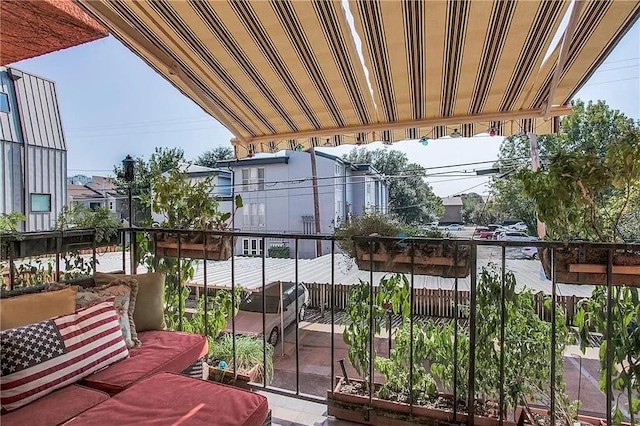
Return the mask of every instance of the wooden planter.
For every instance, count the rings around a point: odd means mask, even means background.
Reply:
[[[0,258],[5,261],[9,256],[9,245],[13,245],[14,258],[22,258],[54,254],[58,252],[58,244],[60,239],[60,252],[65,253],[73,251],[92,250],[94,245],[94,237],[93,233],[82,232],[80,229],[76,231],[68,231],[62,236],[53,236],[43,235],[36,238],[25,238],[6,242],[7,246],[0,251]],[[110,238],[109,240],[96,243],[96,248],[120,245],[120,234],[118,233]]]
[[[454,416],[452,412],[416,405],[411,406],[406,403],[385,400],[373,397],[369,407],[369,397],[339,392],[345,378],[337,377],[337,384],[333,391],[327,391],[328,414],[340,419],[364,424],[386,426],[391,425],[396,426],[413,425],[417,424],[434,426],[454,423]],[[473,424],[481,426],[493,426],[499,424],[499,419],[475,415]],[[467,413],[456,413],[455,423],[467,423]],[[516,426],[515,422],[504,420],[503,424],[507,426]],[[362,381],[351,379],[353,381],[362,383]]]
[[[555,249],[555,263],[556,281],[560,283],[577,284],[606,285],[607,281],[606,269],[608,262],[608,249],[585,247],[569,248]],[[624,251],[614,251],[613,260],[613,285],[619,285],[640,286],[640,252]],[[551,248],[543,248],[540,252],[540,258],[547,278],[551,280]]]
[[[184,258],[199,259],[205,259],[219,261],[228,260],[232,254],[232,237],[215,235],[207,236],[205,246],[202,235],[190,235],[188,234],[181,237],[180,246],[180,256]],[[171,235],[163,233],[151,234],[156,256],[165,257],[178,257],[178,238],[176,234]]]
[[[458,246],[458,257],[457,268],[455,267],[454,252],[454,244],[422,243],[415,243],[415,252],[413,260],[413,272],[417,275],[429,275],[450,278],[464,278],[470,274],[470,246]],[[412,269],[411,245],[407,245],[403,247],[395,242],[380,241],[374,243],[373,264],[373,270],[383,272],[411,273]],[[371,258],[369,244],[355,244],[356,262],[360,270],[371,271]]]
[[[234,374],[232,369],[227,369],[223,370],[212,366],[208,366],[205,362],[204,367],[208,371],[207,376],[208,380],[230,385],[244,389],[251,390],[250,382],[257,382],[259,374],[259,369],[257,365],[247,372],[237,372]]]
[[[606,426],[606,419],[599,418],[590,416],[578,415],[578,421],[591,425],[596,426]],[[534,421],[522,407],[517,407],[518,412],[522,413],[523,424],[528,425],[537,425]],[[549,412],[545,409],[530,407],[530,412],[538,414],[542,416],[549,416]],[[623,422],[619,425],[624,426],[631,426],[631,424],[627,422]]]

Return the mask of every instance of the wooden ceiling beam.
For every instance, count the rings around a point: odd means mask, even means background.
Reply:
[[[247,143],[256,143],[276,141],[291,139],[297,139],[344,134],[351,134],[361,132],[367,133],[367,132],[391,130],[400,130],[410,128],[459,125],[470,123],[478,123],[496,121],[508,121],[527,118],[539,118],[543,117],[544,111],[540,109],[494,113],[458,116],[432,118],[428,119],[403,121],[392,123],[377,123],[354,126],[349,126],[338,128],[328,128],[315,130],[265,135],[245,138]],[[571,114],[571,105],[552,107],[549,111],[549,116],[562,116]],[[238,139],[232,139],[232,142],[238,142]]]

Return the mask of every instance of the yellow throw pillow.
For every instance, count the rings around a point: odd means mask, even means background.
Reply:
[[[135,304],[134,317],[135,328],[137,332],[152,330],[164,330],[165,326],[164,317],[164,291],[165,275],[161,273],[151,273],[130,275],[110,274],[96,272],[94,278],[97,286],[101,286],[109,283],[116,279],[135,279],[138,283],[138,291]]]
[[[0,300],[0,330],[4,330],[24,326],[53,318],[58,316],[71,314],[75,312],[77,287],[71,287],[63,290],[45,292],[14,297]]]

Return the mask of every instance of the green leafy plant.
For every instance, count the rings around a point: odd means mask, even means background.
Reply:
[[[17,231],[19,223],[26,221],[26,216],[17,212],[13,212],[8,214],[0,214],[0,234],[15,234]]]
[[[59,230],[78,229],[95,229],[95,239],[97,244],[109,242],[113,240],[117,235],[122,226],[121,222],[114,216],[108,208],[104,207],[93,209],[81,204],[75,203],[71,203],[70,205],[64,206],[57,218],[55,228]]]
[[[290,248],[286,246],[282,245],[283,246],[271,246],[268,250],[268,257],[273,258],[283,258],[287,259],[290,258]]]
[[[266,378],[266,384],[271,383],[274,373],[273,357],[274,347],[268,344],[266,346],[266,366],[264,365],[263,340],[255,337],[239,335],[235,337],[236,358],[236,371],[241,374],[247,374],[257,367],[257,374],[256,381],[261,381]],[[229,334],[225,334],[216,340],[214,344],[210,345],[209,359],[216,367],[220,361],[224,361],[227,365],[227,370],[233,371],[233,336]]]
[[[629,209],[640,196],[640,129],[629,127],[626,133],[611,141],[601,150],[594,148],[558,153],[550,158],[548,166],[536,172],[526,169],[521,170],[516,176],[517,180],[523,184],[524,194],[535,202],[537,212],[540,220],[546,223],[549,238],[559,240],[581,239],[590,241],[617,242],[634,236],[621,234],[620,225],[630,213]]]
[[[556,387],[562,407],[567,408],[570,404],[564,393],[563,370],[563,353],[567,343],[569,334],[564,311],[558,306],[556,310],[556,348],[551,347],[551,324],[542,320],[537,314],[534,294],[528,289],[517,291],[515,276],[510,272],[505,273],[505,286],[503,295],[500,269],[491,264],[482,269],[477,286],[477,306],[475,358],[476,362],[475,395],[483,400],[499,401],[500,365],[500,354],[504,354],[504,377],[505,405],[502,412],[521,404],[527,405],[527,400],[541,400],[550,393],[551,371],[551,350],[555,351]],[[438,377],[448,392],[453,390],[453,340],[454,324],[442,326],[435,324],[427,326],[431,372]],[[470,341],[468,332],[461,328],[458,331],[457,363],[458,367],[458,396],[465,398],[468,394],[467,382]],[[501,300],[505,297],[504,340],[501,339]],[[551,302],[548,298],[545,303],[547,309],[551,309]]]
[[[638,357],[640,350],[640,296],[638,288],[618,287],[612,287],[611,291],[612,305],[612,333],[607,332],[607,290],[603,287],[595,287],[590,298],[580,301],[580,308],[574,319],[576,325],[579,329],[581,347],[584,352],[589,342],[589,336],[591,332],[601,333],[604,339],[599,352],[601,371],[599,386],[602,391],[606,392],[606,377],[610,373],[612,386],[611,393],[615,403],[612,408],[612,419],[614,424],[620,424],[623,420],[620,397],[624,396],[628,401],[631,424],[635,424],[640,408],[640,361]],[[610,372],[607,368],[607,349],[613,344],[613,367]],[[613,396],[613,390],[622,392],[617,399]]]

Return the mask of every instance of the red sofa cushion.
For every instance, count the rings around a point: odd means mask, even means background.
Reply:
[[[22,426],[26,425],[35,426],[52,426],[64,423],[92,407],[100,403],[109,399],[109,397],[106,393],[74,384],[57,390],[23,407],[7,413],[3,413],[0,419],[1,426]]]
[[[170,373],[160,373],[144,380],[127,389],[105,402],[87,411],[68,424],[73,426],[86,425],[103,426],[106,418],[112,424],[178,425],[187,426],[212,425],[221,426],[262,426],[268,415],[268,402],[266,397],[258,394],[208,381],[196,379]]]
[[[86,377],[83,382],[86,386],[106,392],[111,395],[115,395],[140,380],[160,372],[172,372],[177,373],[181,372],[201,357],[207,353],[208,346],[206,337],[196,334],[167,331],[148,331],[137,334],[141,342],[141,347],[132,348],[129,352],[130,357],[116,363],[101,371]]]

